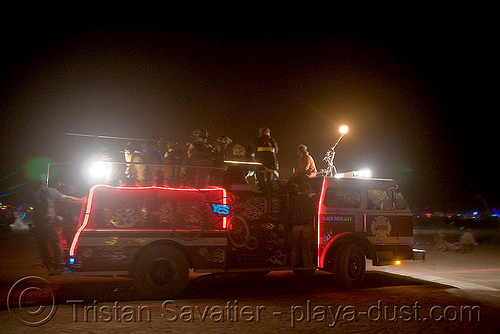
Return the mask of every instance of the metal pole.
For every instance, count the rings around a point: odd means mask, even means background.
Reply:
[[[179,142],[177,141],[160,140],[144,139],[140,138],[124,137],[113,136],[97,135],[82,134],[76,133],[64,133],[68,136],[84,137],[93,138],[103,139],[120,140],[134,141],[155,142],[167,142],[165,143],[172,142]]]
[[[51,164],[49,162],[47,165],[47,169],[46,178],[45,187],[48,187],[50,174],[50,168]]]
[[[344,134],[340,134],[342,135],[340,136],[332,147],[331,149],[333,152],[341,140],[344,136]]]
[[[326,176],[329,177],[333,177],[337,172],[336,168],[333,163],[335,156],[335,149],[338,145],[342,138],[344,137],[345,133],[342,133],[336,141],[332,146],[327,152],[327,154],[323,160],[327,162],[328,166],[327,170],[326,171]]]

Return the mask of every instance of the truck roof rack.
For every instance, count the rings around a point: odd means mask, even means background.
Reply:
[[[351,171],[342,173],[338,173],[334,175],[334,178],[370,178],[372,177],[372,173],[371,170],[367,169],[363,169],[365,170]]]

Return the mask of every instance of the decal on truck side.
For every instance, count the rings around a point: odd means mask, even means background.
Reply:
[[[371,226],[371,230],[374,236],[379,239],[381,240],[386,239],[390,235],[392,227],[390,222],[389,219],[383,216],[377,216],[372,222]]]

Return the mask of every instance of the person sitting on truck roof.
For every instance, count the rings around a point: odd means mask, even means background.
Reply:
[[[293,174],[290,182],[300,184],[305,181],[311,178],[315,177],[317,172],[314,160],[310,154],[307,149],[307,145],[301,144],[297,147],[298,163],[298,167],[294,174]]]

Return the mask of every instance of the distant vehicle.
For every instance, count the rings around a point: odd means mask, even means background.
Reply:
[[[209,273],[260,272],[265,273],[278,270],[292,270],[299,275],[312,275],[318,269],[331,272],[336,283],[346,289],[361,287],[364,279],[367,258],[376,266],[400,263],[424,254],[413,249],[413,225],[412,214],[395,180],[370,178],[351,172],[328,177],[320,176],[309,180],[319,199],[314,228],[316,233],[316,264],[310,267],[295,267],[291,265],[290,256],[292,248],[290,194],[287,187],[265,192],[256,191],[244,177],[225,186],[209,186],[202,188],[155,186],[115,186],[100,184],[93,186],[81,211],[78,229],[71,244],[69,262],[73,274],[98,275],[120,275],[132,277],[139,291],[151,299],[171,298],[180,294],[187,286],[189,269]],[[263,167],[257,163],[234,162],[226,161],[224,165],[232,170],[232,175],[244,175],[248,172]]]

